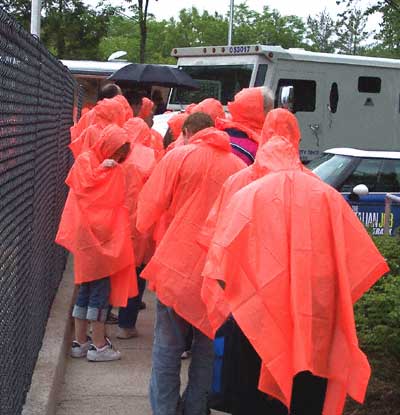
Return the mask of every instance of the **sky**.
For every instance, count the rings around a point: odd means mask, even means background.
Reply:
[[[296,15],[306,19],[308,15],[314,16],[326,8],[334,19],[341,8],[336,5],[336,0],[305,0],[301,1],[297,0],[247,0],[249,7],[260,12],[265,4],[273,9],[277,9],[282,15]],[[206,10],[210,12],[216,11],[222,14],[228,13],[230,0],[198,0],[194,1],[186,0],[157,0],[150,0],[149,7],[149,12],[155,15],[158,20],[165,19],[172,17],[177,17],[180,10],[184,8],[189,8],[194,6],[200,10]],[[377,29],[379,22],[379,15],[370,17],[367,29],[370,30]],[[372,0],[359,0],[359,7],[366,8]],[[109,0],[113,5],[121,5],[121,0]],[[97,0],[85,0],[91,4],[96,4]],[[245,0],[235,0],[235,5],[245,1]]]

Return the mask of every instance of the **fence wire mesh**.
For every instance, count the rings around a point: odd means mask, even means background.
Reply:
[[[37,356],[41,345],[50,307],[65,267],[66,252],[53,243],[67,191],[64,181],[71,162],[67,146],[69,142],[69,129],[72,123],[74,106],[78,101],[77,86],[67,69],[45,49],[39,41],[31,36],[6,14],[0,10],[0,415],[20,414],[30,383]]]

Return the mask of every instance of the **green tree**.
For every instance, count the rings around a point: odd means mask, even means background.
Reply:
[[[8,13],[23,26],[26,30],[30,30],[31,6],[31,0],[0,0],[0,9],[4,10]]]
[[[148,11],[149,1],[151,0],[136,0],[134,4],[130,4],[129,9],[133,12],[139,26],[140,39],[139,48],[139,62],[144,64],[146,57],[146,47],[148,32],[148,19],[149,15]],[[134,0],[127,0],[128,3],[132,3]]]
[[[396,58],[400,57],[400,0],[380,0],[371,2],[370,1],[364,15],[368,16],[372,14],[379,13],[382,15],[382,19],[379,30],[375,35],[376,43],[366,51],[368,55],[377,56]],[[338,0],[335,2],[339,5],[344,5],[348,8],[350,8],[360,0]]]
[[[110,54],[118,50],[123,50],[127,52],[126,60],[134,62],[138,62],[139,58],[139,29],[137,23],[134,19],[119,15],[115,15],[110,18],[106,32],[103,36],[99,44],[99,56],[101,60],[106,60]]]
[[[83,0],[48,0],[43,2],[42,16],[42,29],[41,38],[47,48],[60,58],[99,59],[99,46],[101,38],[106,31],[110,17],[115,14],[117,9],[107,4],[99,3],[96,8],[92,8],[84,4]],[[30,14],[31,0],[0,0],[0,6],[9,13],[16,19],[28,30],[30,25]]]
[[[296,16],[283,16],[275,9],[271,11],[268,6],[264,6],[263,11],[259,13],[253,10],[245,3],[235,6],[233,38],[233,43],[238,44],[260,43],[264,44],[279,45],[286,48],[293,47],[302,47],[304,44],[304,40],[306,29],[302,20]]]
[[[340,19],[337,24],[336,34],[338,38],[336,43],[340,53],[351,54],[353,55],[360,54],[363,48],[363,43],[369,38],[370,34],[366,29],[367,22],[367,18],[365,14],[361,9],[354,7],[355,8],[348,9],[340,15]]]
[[[310,50],[317,52],[333,53],[335,50],[335,42],[334,38],[336,31],[336,26],[335,22],[329,14],[326,9],[314,17],[308,16],[307,21],[307,38],[311,43]]]
[[[375,35],[375,39],[379,42],[375,49],[379,54],[380,56],[396,58],[400,58],[400,7],[394,7],[388,4],[381,7],[378,11],[382,13],[382,20],[379,32]]]

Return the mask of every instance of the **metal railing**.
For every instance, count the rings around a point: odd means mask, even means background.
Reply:
[[[398,203],[400,203],[400,197],[392,194],[388,193],[385,198],[385,209],[384,230],[384,235],[389,235],[390,229],[390,221],[392,204],[393,202]]]

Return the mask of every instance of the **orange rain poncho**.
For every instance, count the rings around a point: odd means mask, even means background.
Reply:
[[[104,99],[98,102],[98,104],[84,116],[79,121],[77,125],[71,128],[71,139],[72,141],[69,146],[73,154],[75,159],[83,152],[89,150],[95,143],[100,136],[102,130],[107,126],[111,124],[115,124],[121,127],[125,124],[125,111],[123,105],[114,98],[110,99]]]
[[[136,117],[129,120],[124,124],[124,129],[128,134],[129,141],[131,144],[131,151],[127,159],[123,164],[126,174],[127,196],[127,204],[129,211],[131,227],[136,263],[139,266],[148,261],[154,250],[154,244],[152,238],[151,232],[144,234],[139,233],[136,228],[137,205],[139,194],[154,168],[156,163],[156,159],[154,150],[145,145],[150,141],[151,134],[148,125],[141,119]]]
[[[134,117],[132,108],[126,98],[122,95],[118,95],[113,98],[113,100],[114,100],[122,105],[124,109],[125,120],[123,121],[127,121],[130,119]]]
[[[217,100],[213,98],[207,98],[202,101],[191,109],[190,113],[192,114],[198,112],[202,112],[208,114],[213,120],[215,122],[217,118],[225,118],[225,114],[224,109],[220,101]]]
[[[156,158],[158,162],[164,155],[165,151],[163,143],[163,137],[160,133],[153,129],[151,129],[151,139],[150,146],[155,152]]]
[[[175,115],[168,120],[168,125],[170,130],[171,130],[174,141],[167,146],[166,152],[170,151],[177,147],[179,147],[185,144],[184,138],[182,132],[183,125],[190,113],[179,113]]]
[[[231,128],[237,129],[246,133],[249,138],[258,143],[265,119],[264,99],[261,86],[255,88],[245,88],[235,95],[234,101],[228,103],[228,109],[231,115],[231,119],[217,119],[216,124],[216,128],[223,130]]]
[[[188,118],[189,114],[185,113],[178,113],[170,118],[167,123],[171,131],[173,139],[177,140],[182,133],[182,131],[183,125],[187,118]]]
[[[128,210],[126,206],[126,188],[124,168],[120,165],[107,169],[100,166],[103,160],[111,157],[118,148],[128,141],[127,134],[119,127],[112,125],[105,128],[95,146],[90,150],[81,154],[74,163],[66,180],[70,190],[61,220],[56,238],[56,242],[64,247],[74,255],[74,265],[75,283],[80,284],[110,276],[111,286],[110,303],[116,306],[126,306],[128,297],[137,296],[137,285],[135,273],[135,263],[131,236]]]
[[[219,279],[225,282],[224,296],[236,321],[262,360],[259,389],[283,402],[290,408],[293,378],[300,371],[311,371],[314,375],[329,379],[323,415],[341,415],[347,392],[355,401],[363,402],[370,373],[370,368],[366,357],[358,347],[352,304],[388,270],[387,265],[362,225],[340,193],[313,176],[304,172],[296,149],[282,137],[272,137],[265,146],[266,163],[269,173],[236,193],[227,208],[221,213],[203,274],[205,278]]]
[[[199,132],[193,136],[188,144],[166,154],[156,167],[148,181],[144,186],[139,198],[137,227],[140,232],[145,232],[165,214],[172,220],[154,255],[142,273],[142,277],[149,280],[161,302],[171,307],[186,320],[211,336],[211,328],[206,315],[206,308],[200,297],[201,284],[202,280],[201,275],[206,255],[204,251],[196,242],[195,238],[207,215],[224,181],[232,174],[244,167],[243,163],[231,153],[228,135],[212,127]]]
[[[147,124],[146,124],[144,120],[138,117],[130,119],[125,123],[123,127],[128,134],[130,143],[133,144],[139,143],[147,147],[150,147],[151,141],[151,131]]]
[[[264,145],[274,136],[281,136],[288,140],[298,152],[301,134],[297,120],[293,114],[287,110],[278,108],[269,112],[266,118],[261,136],[261,142],[256,157],[255,163],[240,171],[228,178],[224,184],[208,216],[206,221],[197,238],[198,242],[208,250],[220,215],[224,210],[235,193],[255,180],[262,177],[268,173],[267,158],[267,150]],[[217,281],[213,279],[206,279],[203,284],[202,291],[202,298],[207,299],[213,299],[205,302],[208,307],[208,316],[213,328],[214,332],[219,328],[229,315],[230,311],[228,306],[224,299],[223,291]],[[303,167],[304,170],[312,174],[309,170]]]
[[[145,97],[142,98],[142,103],[141,108],[137,116],[138,117],[144,119],[148,118],[152,113],[154,108],[154,103],[149,98]]]

